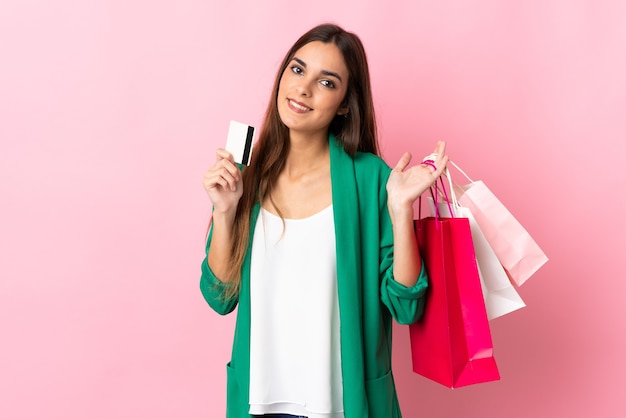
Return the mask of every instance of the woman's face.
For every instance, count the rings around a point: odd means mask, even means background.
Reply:
[[[292,132],[297,132],[314,134],[318,133],[327,134],[328,128],[334,117],[348,113],[348,108],[342,105],[347,90],[349,73],[340,50],[335,44],[312,41],[296,51],[294,57],[283,72],[279,83],[277,105],[279,114],[282,121]]]

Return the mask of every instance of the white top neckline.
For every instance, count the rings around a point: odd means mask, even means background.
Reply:
[[[333,206],[331,203],[330,205],[315,213],[306,217],[300,218],[281,218],[286,221],[293,222],[305,221],[309,220],[318,216],[322,216],[325,213],[330,210],[332,210]],[[263,207],[261,207],[261,210],[264,214],[269,215],[275,218],[280,219],[282,219],[276,214]]]

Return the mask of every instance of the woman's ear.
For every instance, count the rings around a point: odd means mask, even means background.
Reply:
[[[349,112],[349,108],[350,107],[346,106],[348,105],[340,107],[337,111],[337,115],[342,116],[344,116],[348,114]]]

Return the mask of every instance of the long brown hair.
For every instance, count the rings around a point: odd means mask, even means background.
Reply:
[[[271,193],[279,175],[284,167],[289,148],[289,130],[281,121],[277,107],[277,99],[280,80],[285,70],[297,51],[305,45],[314,41],[320,41],[324,43],[334,43],[342,53],[349,74],[347,91],[343,103],[349,110],[346,116],[336,116],[330,124],[329,131],[333,133],[349,155],[353,156],[358,151],[367,152],[379,155],[375,117],[367,59],[361,40],[355,35],[334,24],[322,24],[312,29],[300,37],[286,54],[276,75],[271,98],[266,111],[263,124],[253,152],[250,164],[243,172],[243,194],[238,204],[233,227],[231,258],[225,280],[231,284],[225,297],[230,298],[238,294],[241,282],[241,269],[248,249],[252,208],[258,202],[262,202],[266,196],[271,198]]]

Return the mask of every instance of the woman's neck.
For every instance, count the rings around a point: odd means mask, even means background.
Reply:
[[[267,209],[274,213],[289,219],[301,219],[315,214],[332,203],[332,188],[330,174],[330,149],[327,135],[321,136],[290,135],[289,151],[283,168],[272,187],[271,196],[267,196],[262,204]]]
[[[305,135],[290,133],[290,145],[285,167],[286,172],[292,175],[298,176],[299,174],[308,172],[324,166],[328,163],[329,153],[328,134],[318,135]]]

